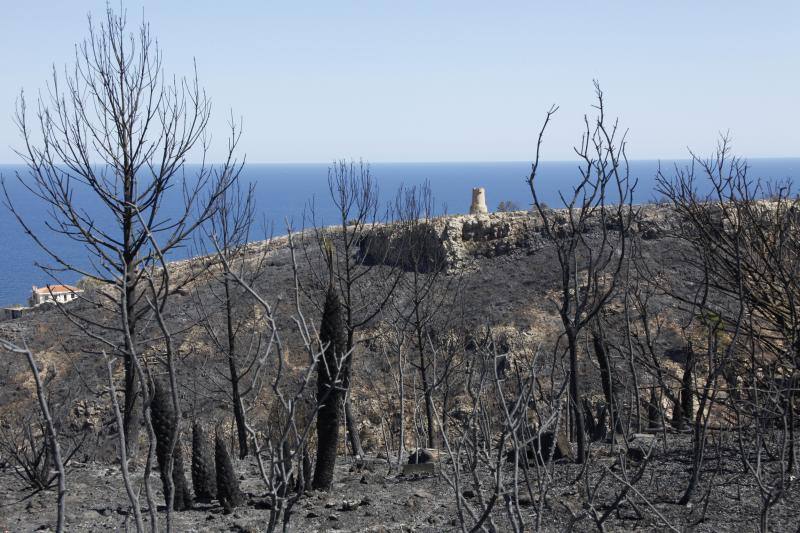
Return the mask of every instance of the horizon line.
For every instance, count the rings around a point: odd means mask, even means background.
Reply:
[[[522,163],[531,164],[532,160],[526,159],[470,160],[427,160],[407,161],[385,160],[372,160],[364,158],[347,158],[343,160],[356,162],[361,161],[371,164],[484,164],[507,163]],[[246,161],[243,165],[329,165],[343,159],[335,159],[326,161]],[[683,157],[673,158],[664,157],[660,158],[646,158],[628,159],[629,162],[690,161],[692,157]],[[736,156],[741,159],[752,160],[800,159],[800,155],[782,156]],[[542,159],[539,163],[571,163],[582,162],[582,160],[577,159]],[[9,167],[26,167],[27,163],[18,163],[0,162],[0,166]],[[200,165],[203,163],[187,161],[185,165]],[[206,162],[206,165],[220,165],[222,162]]]

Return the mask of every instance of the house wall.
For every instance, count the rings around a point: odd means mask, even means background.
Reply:
[[[77,293],[55,293],[52,295],[48,293],[42,294],[37,292],[33,292],[29,302],[31,306],[39,305],[47,302],[66,303],[77,298]]]

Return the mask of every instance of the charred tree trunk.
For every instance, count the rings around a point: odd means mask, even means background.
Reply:
[[[353,410],[351,400],[351,394],[347,393],[345,397],[344,406],[344,411],[347,435],[352,449],[353,455],[360,458],[364,457],[364,453],[358,429],[358,419]],[[355,332],[350,326],[353,322],[352,311],[348,305],[346,316],[345,325],[347,328],[347,341],[346,348],[351,358],[355,345]],[[348,302],[352,301],[352,296],[348,288],[347,296]],[[348,280],[352,277],[348,266],[347,271]]]
[[[584,419],[585,428],[587,432],[593,436],[597,434],[597,423],[593,411],[592,406],[588,399],[584,397],[583,401]]]
[[[787,393],[788,397],[786,401],[788,411],[786,416],[788,425],[789,438],[788,439],[788,461],[787,468],[788,472],[794,472],[796,464],[795,423],[795,390],[797,386],[797,375],[793,375],[790,382],[790,387]]]
[[[680,396],[680,391],[679,393],[679,397],[674,400],[673,403],[672,424],[674,428],[678,430],[682,430],[686,429],[686,421],[683,414]]]
[[[349,393],[345,400],[344,405],[346,426],[348,434],[348,439],[350,443],[354,456],[360,458],[364,457],[364,454],[360,439],[357,421],[357,418],[353,412]]]
[[[583,463],[586,457],[586,437],[582,413],[581,412],[581,394],[580,379],[578,374],[577,351],[578,349],[576,332],[569,325],[567,328],[567,335],[569,350],[570,375],[569,376],[569,400],[575,431],[575,436],[577,443],[577,450],[576,463]]]
[[[599,364],[603,391],[608,408],[611,430],[616,433],[622,433],[622,427],[616,397],[613,386],[610,363],[605,344],[599,334],[593,334],[593,341],[594,350]]]
[[[136,312],[135,303],[137,296],[135,288],[135,257],[131,254],[125,252],[124,257],[125,269],[124,298],[121,304],[124,308],[124,327],[128,329],[125,335],[125,351],[123,355],[124,381],[123,427],[128,458],[135,458],[138,451],[139,429],[141,422],[141,408],[139,382],[135,363],[133,359],[136,355],[135,339],[136,333]],[[125,249],[129,251],[132,244],[128,241],[132,240],[131,229],[132,220],[128,219],[124,221]]]
[[[312,471],[312,466],[307,446],[304,442],[301,454],[301,467],[299,473],[300,474],[297,481],[296,489],[297,493],[302,495],[305,491],[311,487]]]
[[[126,354],[123,361],[124,373],[124,394],[123,417],[123,426],[121,429],[124,435],[128,459],[132,459],[136,457],[138,449],[138,445],[139,427],[141,422],[140,411],[140,402],[138,400],[140,393],[137,374],[135,364],[130,354]]]
[[[690,346],[687,352],[685,365],[680,394],[681,411],[684,417],[688,420],[692,418],[694,411],[694,406],[693,395],[694,389],[693,384],[694,356],[694,352]]]
[[[427,431],[427,435],[426,440],[428,448],[435,448],[435,434],[433,408],[432,389],[430,382],[431,380],[428,374],[428,367],[425,355],[425,345],[424,324],[425,320],[421,313],[421,308],[422,302],[418,294],[415,295],[414,310],[414,326],[419,359],[419,363],[420,381],[422,385],[425,408]],[[419,286],[417,279],[420,273],[414,272],[415,279],[414,286]]]
[[[426,441],[429,448],[435,448],[434,422],[432,396],[432,392],[429,383],[424,354],[424,349],[420,346],[419,356],[420,358],[420,376],[423,392],[425,406],[427,429],[427,436]]]
[[[647,407],[648,419],[648,429],[663,429],[663,418],[661,410],[661,404],[656,394],[655,386],[651,390],[650,400]]]
[[[226,275],[224,283],[226,302],[226,319],[228,350],[228,359],[231,387],[231,395],[234,417],[237,429],[237,434],[239,450],[239,458],[243,459],[249,454],[247,432],[243,405],[239,383],[240,378],[236,358],[236,347],[235,328],[233,322],[233,304],[230,287],[230,281]]]
[[[327,292],[319,336],[323,352],[317,367],[317,400],[320,405],[317,417],[317,457],[313,483],[313,488],[326,491],[332,486],[339,436],[339,431],[343,415],[341,406],[344,393],[349,382],[349,364],[346,360],[346,337],[340,300],[332,282]]]

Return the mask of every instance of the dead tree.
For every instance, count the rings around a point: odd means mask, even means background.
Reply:
[[[563,434],[563,406],[567,380],[563,378],[561,388],[543,391],[537,376],[546,366],[538,349],[519,353],[507,379],[498,372],[495,348],[488,343],[476,349],[478,353],[467,369],[465,389],[467,395],[464,414],[451,430],[440,432],[443,446],[452,462],[452,467],[442,469],[441,475],[452,490],[456,504],[456,519],[462,531],[500,531],[496,519],[501,515],[504,519],[504,528],[513,531],[540,530],[548,496],[554,484],[555,461],[566,448],[556,443],[558,434]],[[442,428],[440,409],[434,409],[437,420]],[[553,366],[559,355],[553,351]]]
[[[528,181],[535,209],[541,219],[541,231],[548,243],[554,247],[561,272],[558,297],[554,302],[560,316],[567,342],[570,371],[569,401],[575,435],[578,445],[578,461],[582,462],[586,455],[586,439],[581,408],[582,384],[578,369],[579,335],[595,318],[614,294],[622,275],[634,211],[632,205],[635,182],[630,178],[626,150],[626,134],[619,129],[618,121],[609,124],[606,117],[603,93],[595,81],[597,116],[591,122],[588,116],[584,118],[585,128],[580,145],[575,151],[580,160],[579,177],[571,192],[560,192],[562,209],[550,211],[538,195],[537,184],[541,147],[546,127],[558,108],[554,106],[548,111],[537,141],[536,154]]]
[[[771,509],[786,497],[793,484],[791,467],[783,467],[790,461],[788,456],[790,434],[788,430],[790,424],[788,418],[793,415],[782,403],[786,404],[786,391],[781,389],[782,382],[774,374],[766,376],[767,380],[758,380],[756,374],[757,370],[751,367],[748,372],[747,402],[734,402],[732,406],[736,417],[736,435],[739,453],[746,473],[750,475],[758,492],[761,505],[758,521],[758,531],[765,533],[770,531],[769,522]],[[758,356],[756,349],[759,343],[751,342],[747,348],[754,360]],[[775,424],[779,426],[782,434],[776,440],[773,436]],[[780,469],[769,468],[769,463],[776,458],[780,464]],[[769,450],[768,441],[776,441],[775,451]],[[774,400],[784,397],[784,402]]]
[[[162,55],[145,22],[134,33],[128,33],[126,16],[108,9],[99,26],[89,19],[89,36],[76,47],[75,63],[62,74],[54,70],[52,80],[37,99],[32,120],[24,93],[20,97],[15,119],[24,144],[18,152],[29,169],[16,177],[43,205],[49,231],[84,248],[87,260],[79,264],[68,260],[46,235],[37,233],[27,221],[29,214],[15,208],[15,203],[4,186],[6,202],[24,229],[49,256],[50,265],[38,265],[56,280],[65,271],[82,277],[103,288],[80,296],[91,305],[59,306],[65,314],[110,353],[122,358],[124,365],[123,429],[130,457],[136,455],[142,396],[148,395],[138,375],[136,357],[147,334],[142,331],[143,317],[152,311],[144,301],[142,271],[155,261],[151,241],[156,240],[165,256],[179,248],[199,225],[211,215],[217,198],[228,185],[224,181],[211,183],[212,168],[204,163],[195,168],[186,166],[188,156],[204,161],[211,106],[194,73],[189,79],[166,77],[162,68]],[[167,212],[166,206],[178,206],[173,212]],[[230,154],[235,150],[235,143],[229,144]]]
[[[377,272],[375,267],[388,263],[384,260],[387,253],[378,251],[370,246],[374,241],[369,237],[379,225],[379,188],[368,163],[341,160],[333,163],[328,170],[328,186],[330,198],[336,208],[332,227],[324,227],[325,222],[319,215],[313,202],[306,213],[307,222],[311,224],[319,255],[312,256],[305,245],[306,258],[309,263],[313,285],[323,290],[324,298],[315,297],[311,293],[312,300],[323,301],[327,296],[327,285],[326,273],[333,271],[334,286],[339,293],[346,333],[347,351],[353,356],[358,340],[358,331],[378,316],[390,300],[397,283],[397,269],[390,263],[388,272]],[[345,413],[348,435],[354,455],[363,456],[357,422],[348,391],[345,395]],[[333,245],[333,254],[328,254],[327,249]],[[326,264],[320,265],[320,259]]]
[[[267,491],[266,496],[269,514],[266,530],[287,529],[295,505],[304,494],[304,489],[311,484],[311,466],[307,451],[308,439],[323,404],[309,399],[310,392],[327,344],[320,342],[320,337],[305,319],[301,305],[301,292],[293,234],[289,228],[288,241],[294,278],[294,309],[290,319],[301,341],[302,351],[306,357],[306,363],[298,374],[291,372],[288,363],[288,351],[285,347],[275,308],[266,297],[239,275],[239,269],[227,268],[232,277],[261,310],[260,321],[265,331],[265,350],[255,359],[252,379],[253,393],[243,398],[244,402],[252,404],[259,398],[267,381],[278,412],[269,419],[269,430],[258,429],[245,417],[246,426],[260,475]],[[287,490],[292,479],[296,480],[296,490],[291,492]],[[224,253],[217,256],[223,263],[227,261]],[[327,401],[326,396],[319,401]]]
[[[655,397],[656,389],[673,405],[673,419],[682,420],[680,394],[673,389],[680,391],[683,381],[681,377],[664,365],[664,352],[659,346],[663,339],[663,333],[670,319],[668,313],[672,306],[666,306],[663,299],[666,297],[664,283],[657,280],[672,279],[672,276],[658,265],[653,265],[642,256],[638,248],[632,261],[635,272],[626,286],[625,333],[633,369],[632,374],[638,368],[650,376],[651,395],[648,404],[648,423],[652,430],[656,427],[665,430],[665,420],[660,398]],[[690,313],[681,310],[678,318],[683,322],[690,322]]]
[[[695,456],[702,455],[703,428],[697,422],[707,421],[710,415],[702,413],[715,405],[714,394],[719,388],[715,378],[725,377],[730,388],[726,403],[739,417],[748,412],[754,421],[777,418],[786,421],[780,430],[787,451],[781,454],[782,467],[790,471],[796,469],[795,411],[793,378],[797,373],[800,349],[799,267],[800,249],[797,236],[800,225],[798,198],[793,194],[791,182],[764,182],[750,177],[748,163],[732,155],[728,136],[722,136],[715,154],[705,159],[692,154],[692,162],[685,167],[676,167],[672,178],[659,171],[658,188],[675,210],[678,224],[675,233],[692,251],[686,257],[688,290],[670,294],[677,302],[697,308],[697,315],[708,330],[707,341],[715,350],[706,384],[698,393],[699,405],[695,421]],[[784,390],[787,396],[769,406],[763,400],[763,390]],[[699,467],[694,466],[692,478],[681,502],[688,503],[699,478]],[[758,487],[767,487],[772,484],[756,468]],[[765,510],[774,503],[766,499]],[[752,461],[743,455],[743,463]],[[745,383],[737,383],[740,375]]]
[[[244,288],[235,281],[229,269],[236,269],[239,278],[250,285],[257,283],[265,274],[266,245],[260,252],[248,245],[255,217],[254,185],[244,188],[239,181],[239,174],[242,167],[228,164],[224,168],[230,175],[220,174],[215,180],[232,184],[217,199],[214,213],[204,226],[205,242],[213,241],[218,248],[217,253],[224,255],[225,261],[215,261],[213,265],[201,264],[196,268],[212,274],[206,277],[205,283],[197,283],[192,294],[197,317],[215,351],[220,354],[227,364],[227,374],[222,376],[227,384],[218,383],[215,375],[209,376],[213,387],[218,390],[230,401],[236,425],[240,460],[246,457],[249,451],[244,397],[253,392],[253,373],[259,354],[261,332],[255,326],[254,311],[256,307]]]
[[[32,352],[25,346],[20,347],[4,339],[0,339],[0,348],[12,353],[25,355],[34,381],[39,410],[47,433],[41,437],[45,443],[43,453],[52,458],[53,464],[57,472],[58,485],[57,500],[57,517],[56,532],[64,532],[65,518],[65,501],[67,492],[65,462],[62,456],[59,438],[49,407],[43,382],[37,365]],[[50,473],[48,468],[46,474],[49,478]]]
[[[403,274],[399,279],[399,284],[391,303],[400,335],[409,336],[415,356],[408,360],[418,373],[425,407],[426,431],[426,445],[431,448],[435,448],[437,431],[434,414],[434,393],[440,382],[447,378],[452,357],[443,358],[438,368],[434,355],[440,352],[441,338],[445,337],[456,293],[454,277],[445,276],[446,260],[443,250],[438,244],[438,238],[433,227],[434,203],[429,184],[425,182],[421,187],[400,188],[395,202],[396,222],[390,246],[395,249],[397,263],[402,267]]]

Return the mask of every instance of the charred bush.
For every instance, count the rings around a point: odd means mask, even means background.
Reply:
[[[243,502],[243,497],[239,487],[239,482],[233,467],[229,452],[219,432],[216,432],[215,439],[215,461],[216,467],[217,497],[226,514],[230,514],[234,508],[240,506]]]
[[[211,455],[206,435],[201,425],[197,422],[193,423],[192,440],[192,462],[191,469],[193,486],[195,497],[197,501],[206,502],[216,498],[216,474],[214,461]]]
[[[172,508],[176,511],[182,511],[191,508],[191,498],[184,472],[182,449],[177,431],[177,415],[168,391],[162,383],[156,380],[154,388],[154,395],[151,406],[153,426],[156,437],[156,454],[165,496],[165,500],[170,490],[174,488]],[[167,475],[171,461],[171,476]]]
[[[324,351],[322,359],[318,365],[317,388],[317,400],[320,404],[317,420],[317,458],[313,483],[314,488],[320,490],[329,490],[332,484],[342,415],[341,403],[349,381],[349,368],[344,356],[346,351],[346,336],[340,300],[332,283],[327,293],[319,335]]]

